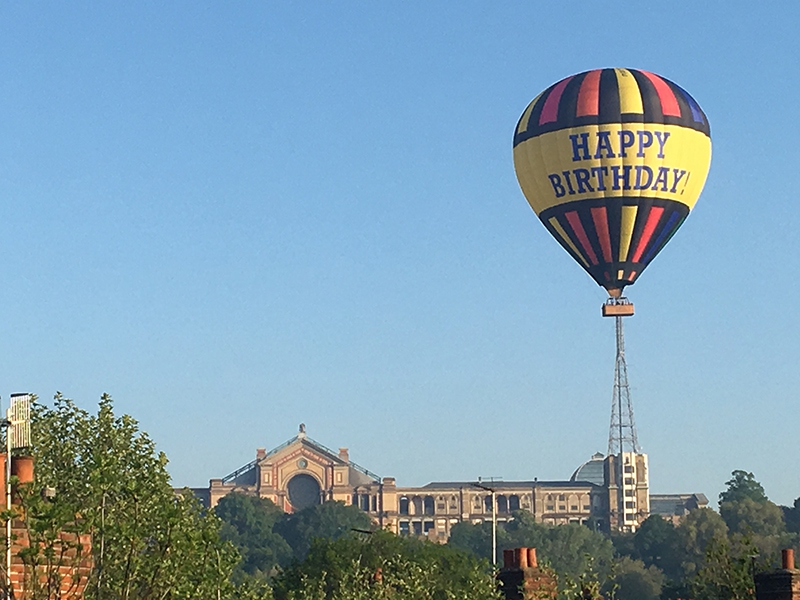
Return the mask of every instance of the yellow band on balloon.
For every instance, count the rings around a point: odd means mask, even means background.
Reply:
[[[514,149],[514,162],[522,190],[534,211],[538,214],[551,207],[574,201],[620,197],[657,198],[676,201],[693,208],[704,186],[711,160],[711,139],[703,133],[683,126],[653,123],[616,123],[601,125],[591,125],[548,132],[521,142]]]

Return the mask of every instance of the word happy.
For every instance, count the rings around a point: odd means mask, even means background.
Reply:
[[[624,190],[647,190],[681,194],[689,178],[687,170],[665,166],[651,167],[645,164],[631,165],[594,166],[587,168],[577,168],[547,175],[556,197],[597,192]],[[631,155],[641,159],[652,155],[661,160],[665,157],[665,147],[671,133],[666,131],[631,130],[624,129],[617,131],[597,131],[593,139],[588,132],[569,135],[573,161],[625,158]]]

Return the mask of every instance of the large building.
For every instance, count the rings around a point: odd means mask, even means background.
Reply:
[[[622,470],[615,456],[595,455],[575,471],[568,481],[551,481],[433,482],[421,487],[400,487],[392,477],[380,477],[350,460],[347,447],[334,451],[309,438],[302,424],[298,435],[272,450],[258,449],[254,460],[221,479],[212,479],[208,488],[195,490],[209,506],[215,506],[222,497],[232,492],[246,493],[269,499],[287,513],[331,500],[356,505],[372,517],[376,525],[399,534],[424,535],[438,541],[446,541],[453,525],[460,522],[479,523],[492,517],[494,502],[499,523],[511,519],[513,511],[522,510],[532,513],[538,522],[552,524],[580,523],[600,530],[632,531],[653,512],[668,510],[667,518],[675,518],[695,507],[707,505],[707,499],[701,494],[658,496],[649,494],[647,454],[623,453]]]

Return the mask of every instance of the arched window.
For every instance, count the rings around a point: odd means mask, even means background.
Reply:
[[[434,510],[434,498],[431,496],[426,496],[424,499],[424,515],[433,515],[435,511]]]
[[[508,501],[505,495],[498,495],[496,499],[497,503],[497,511],[501,514],[508,513]]]
[[[422,500],[419,496],[415,496],[412,500],[413,513],[411,514],[417,515],[421,515],[423,512]]]
[[[485,512],[492,513],[493,511],[493,505],[492,496],[488,495],[484,498],[484,502]]]
[[[409,501],[408,497],[402,496],[399,501],[399,511],[401,515],[409,515]],[[406,522],[406,528],[408,527]]]
[[[518,495],[511,495],[509,498],[509,511],[512,512],[520,510],[520,501]]]

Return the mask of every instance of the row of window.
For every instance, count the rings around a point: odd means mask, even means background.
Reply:
[[[404,515],[429,515],[445,513],[447,509],[445,501],[435,504],[433,496],[421,497],[417,496],[410,498],[402,495],[399,500],[399,514]],[[512,495],[508,496],[501,494],[496,496],[497,512],[505,514],[520,510],[520,500],[518,495]],[[483,511],[489,513],[493,511],[491,494],[482,498],[477,495],[474,499],[474,511]],[[450,504],[450,509],[454,511],[459,510],[454,496]]]
[[[366,512],[378,512],[378,496],[369,494],[360,494],[354,493],[352,499],[352,504],[359,507],[362,510]]]
[[[555,512],[555,505],[550,504],[546,504],[544,509],[548,512]],[[570,505],[570,512],[579,512],[579,505]],[[558,512],[566,512],[568,506],[564,505],[558,505]],[[582,506],[584,512],[591,512],[591,505],[586,504]]]

